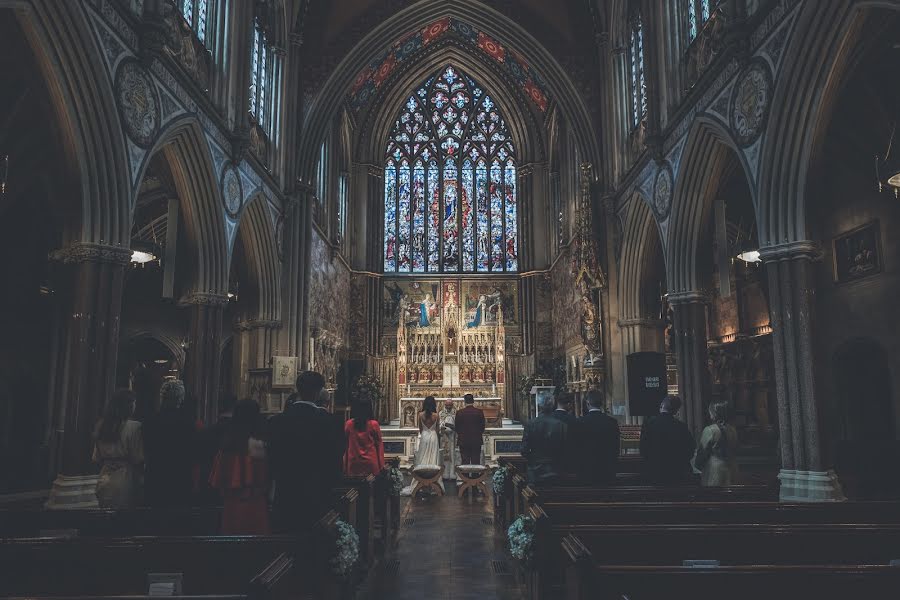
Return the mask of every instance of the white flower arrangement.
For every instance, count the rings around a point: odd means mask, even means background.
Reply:
[[[336,553],[329,561],[331,568],[333,574],[339,577],[346,577],[351,573],[359,558],[359,537],[354,528],[349,524],[341,520],[337,520],[335,524],[336,534],[335,547]]]
[[[405,486],[405,481],[402,473],[398,467],[391,467],[389,471],[389,478],[391,486],[391,495],[398,496]]]
[[[509,475],[509,467],[504,466],[495,470],[492,476],[492,487],[494,495],[498,497],[502,495],[505,490]]]
[[[530,564],[534,557],[534,521],[531,517],[525,516],[521,516],[508,528],[508,541],[511,553],[513,557],[523,562],[526,566]]]

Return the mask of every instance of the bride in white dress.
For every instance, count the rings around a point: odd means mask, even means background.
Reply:
[[[413,470],[430,468],[439,469],[442,463],[440,444],[438,432],[439,417],[435,397],[429,396],[423,401],[423,409],[418,415],[418,423],[420,432],[417,441],[417,448],[414,455]],[[401,495],[411,496],[415,487],[415,479],[409,485],[401,491]],[[438,479],[440,487],[443,489],[443,482]]]

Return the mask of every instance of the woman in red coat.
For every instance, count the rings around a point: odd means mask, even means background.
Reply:
[[[224,504],[220,533],[228,535],[264,535],[270,533],[268,506],[269,477],[267,470],[265,446],[258,433],[260,421],[260,408],[253,399],[243,399],[235,405],[232,418],[225,431],[221,448],[216,456],[209,479],[210,485],[221,493]]]
[[[349,476],[379,475],[385,467],[384,450],[382,436],[378,422],[374,418],[371,403],[366,400],[361,400],[354,403],[352,407],[352,418],[345,423],[344,430],[347,440],[347,448],[344,458],[344,472]]]

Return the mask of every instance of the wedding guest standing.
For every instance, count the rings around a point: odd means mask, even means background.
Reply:
[[[554,410],[554,399],[550,397],[542,397],[539,401],[540,414],[526,424],[523,432],[522,455],[527,460],[527,479],[530,484],[551,484],[556,481],[562,470],[565,458],[567,445],[568,427],[565,422],[550,415]]]
[[[480,465],[483,440],[483,435],[486,428],[486,419],[483,411],[474,405],[474,396],[467,393],[464,397],[464,408],[458,411],[455,420],[455,430],[462,463],[466,465]]]
[[[265,447],[260,434],[260,408],[253,399],[243,399],[235,405],[231,420],[225,425],[221,447],[214,461],[208,483],[222,495],[223,503],[221,533],[228,535],[262,535],[270,533],[267,499],[269,484]]]
[[[615,481],[618,458],[620,451],[620,433],[617,420],[604,412],[605,403],[603,393],[597,390],[591,390],[586,393],[588,412],[579,421],[578,431],[580,452],[581,476],[590,483],[603,485],[610,484]]]
[[[695,446],[693,436],[685,423],[675,417],[682,406],[679,396],[669,395],[662,400],[659,415],[646,420],[642,428],[640,443],[640,451],[645,461],[646,476],[652,484],[669,484],[683,482],[689,479],[692,472],[691,461]]]
[[[694,467],[701,472],[701,486],[728,486],[734,484],[737,478],[737,468],[736,455],[738,443],[738,437],[735,428],[727,422],[728,410],[728,403],[719,402],[710,404],[709,413],[712,423],[703,429],[694,458]]]
[[[286,406],[284,412],[273,417],[269,424],[268,451],[269,463],[275,486],[273,513],[275,529],[280,532],[291,533],[309,528],[328,510],[333,488],[340,477],[340,461],[338,459],[336,475],[330,458],[331,450],[336,445],[332,438],[332,415],[317,404],[326,381],[321,374],[307,370],[297,377],[297,398]],[[339,429],[339,433],[343,441],[343,430]]]
[[[185,408],[185,386],[180,380],[167,380],[160,389],[160,404],[158,412],[146,421],[144,429],[146,464],[146,501],[150,507],[189,507],[194,484],[194,465],[197,453],[197,426],[191,414]]]
[[[135,410],[136,398],[131,390],[121,389],[114,393],[96,429],[93,461],[101,466],[96,492],[100,506],[106,508],[123,508],[135,506],[139,502],[141,490],[142,472],[144,459],[141,424],[131,418]]]
[[[344,428],[347,443],[347,447],[344,458],[344,473],[349,476],[356,476],[379,475],[384,469],[385,465],[383,441],[379,424],[374,418],[371,402],[366,398],[355,401],[352,407],[352,418],[346,421]]]

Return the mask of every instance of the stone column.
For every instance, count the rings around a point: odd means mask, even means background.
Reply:
[[[233,352],[232,373],[234,388],[239,398],[250,396],[249,369],[265,368],[270,365],[276,332],[281,325],[280,321],[260,319],[241,320],[235,325],[233,335]]]
[[[711,384],[708,366],[707,333],[707,306],[708,300],[705,295],[699,292],[683,292],[668,295],[668,299],[674,313],[674,334],[679,383],[679,394],[683,402],[682,415],[693,433],[697,437],[705,424],[705,414],[711,395]]]
[[[113,389],[115,380],[124,274],[132,253],[124,248],[95,244],[79,243],[52,254],[50,258],[59,262],[59,283],[57,291],[62,312],[60,339],[57,358],[53,361],[58,367],[53,393],[64,413],[60,421],[63,425],[61,457],[58,476],[53,484],[46,508],[57,509],[97,507],[96,488],[97,481],[96,468],[91,461],[94,427]]]
[[[218,392],[221,357],[221,343],[224,308],[228,301],[227,296],[217,294],[195,292],[181,300],[181,305],[188,306],[191,313],[184,379],[187,395],[187,401],[193,404],[197,415],[205,425],[215,423],[218,416]]]
[[[769,281],[770,306],[782,466],[779,476],[781,483],[780,497],[784,501],[845,501],[841,486],[834,471],[825,469],[822,455],[818,400],[815,394],[812,329],[815,290],[813,262],[821,258],[821,252],[813,242],[801,241],[761,248],[761,257],[765,264]]]
[[[650,318],[633,318],[618,321],[618,328],[621,341],[621,367],[618,371],[622,383],[613,390],[621,388],[621,396],[617,396],[614,391],[613,401],[626,404],[625,420],[627,424],[639,425],[643,423],[643,417],[631,415],[630,408],[625,401],[627,394],[627,358],[631,353],[646,351],[664,351],[664,323],[658,319]]]

